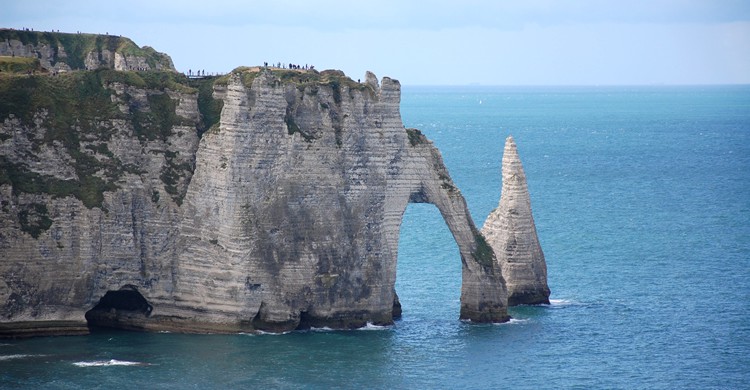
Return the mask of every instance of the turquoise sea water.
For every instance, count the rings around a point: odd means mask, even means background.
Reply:
[[[475,222],[480,226],[499,200],[501,152],[506,135],[513,134],[526,171],[538,233],[547,259],[552,305],[512,308],[513,322],[500,325],[472,325],[459,322],[460,262],[456,245],[434,206],[410,204],[402,225],[397,286],[405,316],[392,327],[343,332],[315,331],[276,335],[192,335],[109,332],[83,336],[0,341],[0,388],[45,388],[477,388],[739,389],[750,388],[750,86],[718,87],[453,87],[404,87],[401,112],[406,126],[420,128],[440,149],[451,174],[467,200]]]

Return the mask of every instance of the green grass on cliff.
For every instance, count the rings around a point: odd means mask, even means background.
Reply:
[[[34,46],[47,45],[58,53],[57,61],[66,63],[72,69],[85,69],[85,58],[91,51],[100,52],[106,50],[119,53],[126,56],[139,56],[145,58],[147,62],[154,70],[158,64],[165,69],[172,69],[173,65],[170,57],[147,46],[140,48],[129,38],[111,35],[46,32],[0,29],[0,41],[18,40],[24,45],[30,44]],[[60,56],[61,49],[67,56]]]
[[[238,67],[229,74],[221,77],[215,81],[219,84],[226,85],[231,74],[239,75],[246,88],[251,88],[253,81],[259,76],[261,72],[269,72],[278,81],[279,85],[284,84],[293,84],[301,91],[308,91],[308,93],[315,93],[319,87],[328,87],[332,89],[335,102],[340,104],[343,98],[341,94],[344,86],[349,92],[358,91],[369,91],[373,97],[375,93],[367,84],[354,81],[339,70],[326,70],[319,72],[316,70],[299,70],[270,68],[248,67]]]
[[[476,245],[476,250],[472,254],[477,263],[481,264],[482,266],[490,268],[494,266],[494,253],[490,245],[486,241],[484,237],[481,233],[477,232],[474,233]]]
[[[198,90],[198,107],[201,114],[201,121],[198,130],[200,136],[211,128],[219,123],[222,107],[223,109],[223,100],[213,98],[213,87],[216,79],[210,78],[203,79],[190,79],[189,84]]]
[[[5,73],[17,73],[40,72],[44,71],[40,64],[39,59],[35,58],[6,56],[0,56],[0,74]]]

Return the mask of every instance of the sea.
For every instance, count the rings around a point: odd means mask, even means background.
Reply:
[[[403,318],[388,327],[371,326],[350,332],[319,329],[281,334],[195,335],[106,331],[84,336],[0,340],[0,388],[55,389],[237,389],[242,388],[313,389],[750,389],[750,86],[452,87],[403,87],[401,111],[405,126],[419,129],[436,144],[478,227],[499,201],[501,185],[500,165],[505,138],[513,135],[525,170],[537,229],[547,263],[552,304],[511,308],[512,321],[502,324],[473,324],[459,321],[461,265],[457,247],[436,207],[424,204],[411,204],[404,215],[399,246],[397,289],[403,308]]]

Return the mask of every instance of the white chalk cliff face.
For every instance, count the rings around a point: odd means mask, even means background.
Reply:
[[[39,147],[32,143],[51,130],[11,117],[2,119],[1,150],[8,178],[0,177],[1,218],[6,221],[0,229],[0,335],[19,335],[80,329],[85,314],[90,324],[134,329],[194,332],[283,331],[314,326],[345,328],[391,323],[397,314],[395,290],[398,239],[402,216],[409,201],[436,204],[458,244],[463,269],[460,318],[477,322],[507,321],[507,292],[493,253],[473,223],[462,196],[450,178],[438,150],[418,130],[404,129],[399,112],[400,88],[398,81],[367,74],[365,83],[356,83],[337,71],[305,72],[238,69],[214,86],[214,97],[223,102],[219,123],[198,138],[188,124],[200,122],[196,93],[168,91],[166,95],[116,83],[108,86],[122,113],[135,104],[140,111],[156,110],[156,102],[173,109],[179,124],[164,130],[161,138],[136,137],[143,130],[124,119],[100,120],[108,136],[94,141],[79,141],[83,151],[89,142],[97,160],[118,162],[127,169],[105,189],[99,202],[77,199],[83,195],[48,194],[21,186],[13,178],[32,170],[55,183],[80,172],[71,167],[71,153],[53,142]],[[42,150],[39,158],[19,151],[20,147]]]
[[[397,81],[384,77],[381,87],[373,74],[368,74],[366,83],[341,82],[304,84],[282,83],[270,72],[262,70],[249,87],[241,82],[242,74],[232,75],[222,95],[224,106],[219,129],[205,134],[198,151],[196,169],[185,199],[174,281],[174,310],[191,314],[198,308],[213,312],[217,321],[248,321],[256,329],[283,331],[306,326],[359,327],[369,322],[383,324],[392,323],[398,238],[402,215],[409,200],[434,203],[444,215],[460,246],[464,270],[461,317],[478,321],[501,321],[506,320],[503,281],[490,263],[482,264],[477,257],[477,233],[461,195],[451,182],[438,151],[415,130],[410,137],[399,118],[400,86]],[[497,287],[486,289],[493,279]],[[344,76],[333,74],[335,80]]]
[[[548,304],[550,292],[547,283],[547,269],[545,259],[538,238],[532,214],[526,178],[516,145],[512,137],[507,137],[502,162],[502,188],[501,197],[498,207],[491,212],[482,229],[482,233],[495,252],[497,260],[507,284],[509,306],[524,304]]]

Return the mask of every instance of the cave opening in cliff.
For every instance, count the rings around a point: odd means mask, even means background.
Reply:
[[[438,316],[442,318],[455,318],[459,315],[462,270],[460,253],[457,244],[437,207],[427,203],[409,203],[403,216],[400,230],[397,265],[396,292],[403,310],[402,320],[428,320]]]
[[[129,285],[125,285],[121,289],[108,291],[101,297],[99,301],[91,310],[87,311],[85,315],[89,328],[93,329],[102,328],[110,328],[132,330],[138,330],[142,329],[146,318],[150,316],[153,307],[143,295],[139,292],[135,286]]]

